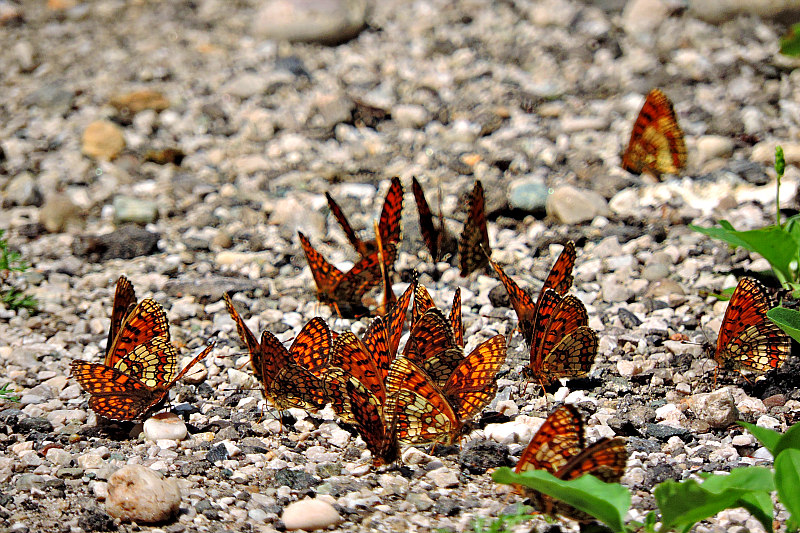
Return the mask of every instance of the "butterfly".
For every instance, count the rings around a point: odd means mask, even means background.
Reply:
[[[448,317],[453,337],[456,345],[463,347],[464,343],[463,337],[464,333],[461,310],[461,295],[460,288],[456,288],[454,295],[450,313]],[[418,284],[414,293],[414,297],[411,326],[412,330],[422,316],[428,309],[435,308],[435,304],[427,289],[422,285]]]
[[[196,364],[207,356],[215,344],[210,344],[176,375],[177,365],[177,351],[166,337],[156,337],[144,343],[137,345],[123,357],[119,358],[113,366],[76,360],[71,363],[72,374],[84,389],[90,394],[89,407],[99,415],[111,420],[122,421],[140,420],[159,407],[166,398],[170,389]]]
[[[573,279],[572,273],[576,258],[575,246],[573,241],[568,241],[548,274],[536,303],[535,304],[529,294],[518,286],[503,270],[498,264],[490,259],[490,263],[508,293],[510,301],[518,317],[519,328],[527,344],[531,345],[535,320],[540,305],[541,295],[548,289],[553,289],[557,295],[564,296],[569,290],[572,285]]]
[[[791,341],[788,335],[767,317],[766,313],[772,306],[772,301],[765,287],[754,278],[742,277],[732,295],[725,313],[719,334],[716,348],[715,357],[719,367],[731,369],[745,369],[761,373],[780,367],[789,356],[791,349]]]
[[[660,89],[652,89],[648,94],[633,127],[629,143],[622,157],[622,167],[633,174],[649,173],[657,177],[665,173],[677,174],[686,164],[687,154],[683,133],[679,125],[671,101]]]
[[[397,245],[401,237],[401,221],[403,198],[403,188],[399,178],[394,177],[385,198],[378,225],[378,237],[385,246],[391,244]],[[378,248],[377,239],[364,241],[359,238],[345,216],[341,208],[326,191],[326,197],[331,212],[343,230],[348,240],[361,257],[365,257],[377,252]]]
[[[366,315],[369,311],[363,303],[362,298],[368,291],[377,286],[382,278],[381,256],[377,252],[372,253],[356,262],[350,270],[345,273],[331,264],[318,252],[313,248],[305,235],[298,231],[299,237],[313,277],[316,283],[318,299],[322,302],[334,305],[343,316]],[[393,264],[396,257],[396,247],[391,244],[383,248],[383,263],[389,263]]]
[[[289,350],[270,332],[263,331],[260,343],[236,310],[230,297],[226,293],[225,298],[227,310],[236,324],[239,335],[249,351],[251,364],[254,374],[262,386],[265,398],[280,410],[295,407],[310,410],[322,409],[329,402],[330,390],[323,379],[314,373],[325,369],[328,363],[332,342],[332,335],[326,323],[318,317],[311,320],[299,332]]]
[[[417,207],[421,234],[434,262],[442,260],[447,254],[455,251],[455,238],[450,234],[444,221],[443,214],[440,207],[438,218],[439,219],[438,226],[434,224],[433,215],[430,208],[421,186],[415,176],[412,181],[412,189]]]
[[[586,474],[590,474],[607,483],[619,482],[625,472],[627,453],[624,440],[620,438],[603,438],[586,448],[583,419],[576,408],[570,405],[561,405],[551,413],[533,437],[521,456],[515,468],[516,474],[532,470],[545,470],[557,478],[564,480],[576,479]],[[531,501],[534,508],[541,512],[554,517],[557,514],[582,522],[591,521],[591,516],[575,508],[532,489],[517,486]]]
[[[484,192],[480,180],[477,180],[469,198],[467,216],[459,243],[460,265],[461,276],[465,277],[488,264],[487,254],[490,250],[490,247],[485,210]]]
[[[113,303],[111,319],[106,347],[106,356],[110,353],[113,342],[124,320],[137,302],[134,288],[131,282],[124,276],[120,276],[117,281]],[[110,364],[107,359],[104,364]]]

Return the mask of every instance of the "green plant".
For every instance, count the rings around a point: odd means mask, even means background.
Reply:
[[[0,400],[15,402],[19,402],[19,397],[15,395],[13,390],[9,388],[9,384],[7,383],[0,387]]]
[[[800,55],[800,24],[794,24],[786,34],[780,38],[780,53],[789,56],[796,56]]]
[[[473,533],[505,533],[510,532],[513,527],[522,523],[532,518],[530,506],[518,505],[515,513],[499,515],[497,518],[490,520],[486,518],[478,518],[473,521]]]
[[[21,253],[9,249],[7,241],[3,238],[4,230],[0,230],[0,301],[7,307],[15,310],[21,308],[26,308],[30,310],[35,311],[37,307],[37,303],[35,299],[22,291],[10,285],[9,278],[12,272],[24,272],[28,269],[30,265],[21,259]]]
[[[522,485],[562,501],[590,515],[607,526],[612,532],[627,533],[642,531],[649,533],[665,533],[669,531],[688,532],[697,522],[710,518],[725,509],[742,507],[752,514],[762,525],[767,532],[773,532],[773,505],[772,494],[776,492],[779,500],[790,513],[787,530],[796,531],[800,523],[800,423],[794,425],[783,434],[740,421],[740,424],[753,434],[775,458],[773,469],[762,467],[745,467],[732,469],[728,475],[702,475],[702,482],[692,479],[680,482],[669,480],[657,485],[653,492],[659,512],[650,511],[642,522],[623,523],[631,502],[629,490],[622,485],[605,483],[589,475],[567,481],[559,479],[544,471],[533,471],[517,474],[507,467],[498,469],[493,475],[494,480],[501,483]]]

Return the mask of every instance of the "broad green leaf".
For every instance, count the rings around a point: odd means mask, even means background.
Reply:
[[[780,53],[789,56],[796,56],[800,55],[800,24],[794,24],[788,32],[788,33],[780,38]]]
[[[800,450],[792,448],[793,449],[786,449],[777,455],[774,463],[775,473],[774,477],[779,499],[790,513],[796,523],[800,518]],[[798,426],[796,423],[793,428]]]
[[[768,492],[752,492],[742,496],[738,503],[759,521],[766,531],[771,531],[773,523],[773,503],[771,494]]]
[[[743,427],[755,437],[774,457],[775,455],[774,450],[783,434],[773,430],[742,421],[736,423]]]
[[[767,316],[785,332],[790,336],[799,342],[800,342],[800,312],[782,307],[776,307],[767,311]]]
[[[783,451],[789,449],[793,449],[800,450],[800,423],[796,423],[789,428],[781,437],[775,447],[773,454],[775,458]]]
[[[758,512],[757,518],[761,521],[765,517],[769,517],[764,526],[768,533],[772,531],[772,508],[769,496],[774,489],[772,473],[769,469],[758,467],[746,467],[732,470],[730,475],[711,475],[701,484],[693,480],[678,482],[671,480],[663,482],[655,488],[654,493],[661,515],[662,526],[659,531],[667,531],[671,529],[686,532],[697,522],[711,517],[724,509],[742,507]],[[758,493],[765,494],[767,498],[753,495]]]
[[[792,261],[797,259],[798,249],[798,244],[794,237],[779,226],[770,226],[756,230],[742,231],[736,231],[729,222],[723,220],[719,222],[721,227],[704,228],[690,225],[691,229],[712,237],[725,241],[734,246],[739,246],[762,255],[770,264],[775,272],[784,281],[793,280],[789,266]]]
[[[625,532],[624,518],[630,506],[631,497],[628,489],[619,484],[611,483],[605,483],[590,475],[585,475],[579,478],[567,481],[561,480],[542,470],[535,470],[517,474],[507,467],[503,467],[496,470],[492,477],[495,482],[510,484],[518,484],[541,492],[566,503],[589,514],[606,525],[614,532]]]

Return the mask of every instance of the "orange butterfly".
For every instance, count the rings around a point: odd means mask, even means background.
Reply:
[[[523,452],[515,468],[516,474],[532,470],[545,470],[559,479],[569,480],[590,474],[608,483],[618,482],[624,474],[627,461],[627,453],[624,440],[620,438],[602,438],[587,448],[585,443],[583,418],[574,406],[562,405],[554,410],[539,429]],[[591,521],[592,517],[585,513],[532,489],[516,486],[524,495],[530,498],[532,506],[539,511],[550,516],[561,515],[582,522]]]
[[[162,337],[169,341],[169,331],[167,318],[162,306],[152,299],[145,299],[137,305],[133,287],[125,277],[121,276],[118,280],[115,295],[109,332],[104,365],[113,367],[137,346],[148,342],[156,337]]]
[[[450,313],[448,318],[455,344],[462,347],[464,346],[464,342],[463,338],[464,330],[462,322],[461,305],[461,297],[460,288],[457,288],[454,295]],[[414,302],[412,312],[411,328],[413,329],[422,316],[428,309],[435,308],[435,304],[430,294],[425,287],[421,285],[417,285],[414,295]]]
[[[467,216],[459,244],[460,264],[461,276],[465,277],[488,264],[488,259],[487,255],[490,251],[490,247],[485,210],[484,192],[481,182],[477,180],[470,196]]]
[[[112,309],[111,321],[106,346],[106,357],[105,364],[109,365],[108,355],[111,351],[113,343],[124,320],[136,304],[136,297],[134,288],[130,281],[124,276],[120,276],[117,281]]]
[[[177,351],[169,340],[166,316],[162,307],[152,299],[145,299],[129,312],[122,322],[106,357],[107,365],[76,360],[71,363],[72,374],[90,395],[89,406],[99,415],[112,420],[126,421],[143,419],[162,404],[174,384],[179,380],[197,363],[207,356],[215,344],[210,344],[176,375],[177,367]],[[153,335],[161,328],[165,329],[166,335]]]
[[[652,89],[648,94],[634,125],[628,146],[622,157],[622,168],[635,174],[649,173],[656,177],[666,173],[676,174],[686,165],[687,153],[683,133],[678,124],[672,103],[666,95],[658,89]]]
[[[265,398],[280,410],[295,407],[310,410],[322,409],[329,402],[330,390],[323,379],[314,374],[327,366],[332,343],[332,335],[326,323],[320,318],[314,318],[303,327],[288,351],[271,332],[263,331],[260,343],[236,310],[230,297],[226,293],[225,298],[227,310],[236,324],[239,335],[247,347],[250,354],[251,366],[256,377],[262,385]]]
[[[745,369],[760,373],[779,368],[789,356],[791,349],[791,341],[788,335],[767,317],[766,313],[772,306],[772,300],[765,287],[754,278],[742,277],[732,295],[725,313],[718,337],[715,356],[718,367],[729,369]]]
[[[430,253],[434,263],[440,261],[449,253],[453,253],[456,247],[454,238],[447,229],[442,212],[440,207],[438,218],[439,222],[438,227],[434,224],[433,215],[430,208],[421,186],[415,176],[412,182],[412,188],[418,212],[420,229],[423,239]]]
[[[394,177],[385,198],[378,225],[379,231],[378,237],[385,246],[390,244],[397,245],[401,237],[401,221],[403,198],[403,187],[398,177]],[[329,208],[344,232],[348,240],[361,257],[365,257],[377,252],[378,248],[376,240],[363,241],[359,239],[340,207],[327,191],[326,194]]]
[[[311,245],[306,236],[298,232],[300,240],[317,287],[317,295],[320,302],[333,304],[343,316],[367,315],[369,311],[363,303],[362,298],[368,291],[377,286],[382,278],[381,258],[377,252],[371,254],[357,261],[347,273],[343,272],[331,264],[318,252]],[[383,250],[384,263],[389,262],[393,264],[396,257],[396,249],[394,245],[388,245]]]
[[[576,258],[576,252],[574,242],[568,241],[548,274],[536,303],[535,304],[529,294],[517,285],[503,270],[498,264],[490,259],[490,263],[508,293],[510,301],[518,317],[519,328],[527,344],[531,345],[532,341],[534,324],[541,301],[541,295],[548,289],[552,289],[560,296],[564,296],[569,290],[572,285],[573,279],[572,273]]]

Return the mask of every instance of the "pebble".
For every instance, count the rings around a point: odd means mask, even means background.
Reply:
[[[90,157],[101,160],[111,160],[119,155],[126,145],[122,130],[119,126],[107,120],[98,120],[89,124],[84,131],[82,139],[82,153]]]
[[[281,518],[287,530],[300,530],[311,531],[325,528],[336,525],[342,522],[342,518],[333,506],[329,503],[320,499],[312,499],[309,498],[289,504],[284,510]]]
[[[169,519],[177,513],[181,500],[181,491],[174,479],[165,479],[160,473],[140,465],[127,465],[112,474],[108,480],[106,504],[106,512],[111,516],[124,522],[151,523],[163,522]]]
[[[337,44],[348,40],[356,36],[365,24],[367,2],[359,0],[268,0],[263,3],[253,19],[251,28],[254,34],[262,38],[269,39],[328,44]]]
[[[175,440],[180,441],[187,437],[187,428],[183,420],[175,414],[170,412],[155,414],[146,420],[143,425],[143,430],[146,438],[152,441],[156,441],[164,439]]]
[[[61,195],[53,195],[46,199],[39,212],[39,222],[51,233],[59,233],[64,231],[73,225],[78,225],[82,224],[83,216],[82,210],[77,206],[68,198]]]
[[[730,157],[733,152],[734,146],[733,140],[727,137],[716,135],[706,135],[697,140],[697,148],[698,158],[700,162],[706,162],[715,159]]]
[[[156,202],[121,195],[115,197],[113,202],[114,214],[114,221],[118,224],[123,224],[128,222],[132,222],[140,224],[147,224],[155,222],[158,218],[158,206]]]
[[[545,210],[550,193],[549,189],[540,177],[523,177],[512,182],[509,186],[509,204],[511,208],[533,213],[540,213]]]
[[[725,388],[709,393],[703,393],[692,395],[689,399],[689,404],[692,410],[698,418],[708,423],[711,427],[719,429],[727,427],[731,425],[740,418],[739,412],[736,407],[733,397],[727,388]]]
[[[553,216],[565,224],[577,224],[592,221],[595,217],[609,215],[609,209],[606,201],[598,192],[569,186],[562,186],[555,189],[548,197],[546,203],[546,208],[548,215]]]
[[[43,202],[43,196],[37,185],[36,181],[30,173],[23,172],[11,179],[5,187],[4,195],[7,200],[16,205],[23,206],[41,206]]]
[[[119,94],[112,97],[109,103],[118,110],[130,115],[134,115],[145,110],[152,110],[158,112],[165,110],[170,107],[170,102],[163,93],[150,89],[143,89],[135,91]]]

